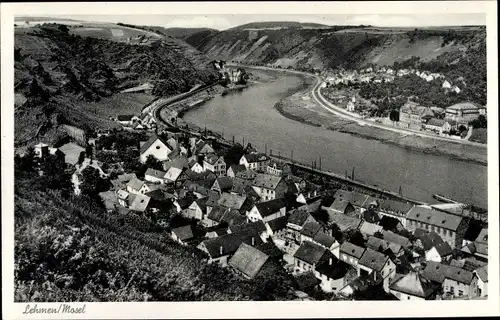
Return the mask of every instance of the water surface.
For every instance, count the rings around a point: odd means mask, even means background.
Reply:
[[[250,143],[263,152],[267,143],[267,150],[290,157],[292,152],[295,160],[310,163],[315,160],[318,164],[321,156],[322,168],[341,174],[350,173],[355,168],[355,179],[396,192],[401,185],[403,195],[424,201],[433,201],[432,194],[437,193],[452,197],[457,200],[471,202],[479,206],[487,208],[487,167],[450,158],[446,156],[433,155],[406,149],[401,147],[305,124],[284,117],[274,107],[276,102],[301,88],[303,81],[299,75],[281,74],[273,82],[253,85],[241,92],[234,92],[225,96],[217,96],[200,107],[186,113],[184,117],[185,121],[221,133],[230,141],[234,135],[236,141]]]

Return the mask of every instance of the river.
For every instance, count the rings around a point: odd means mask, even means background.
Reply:
[[[233,136],[237,142],[249,142],[260,151],[264,151],[267,143],[267,151],[290,157],[293,149],[293,159],[307,163],[315,160],[318,165],[320,156],[322,168],[341,174],[346,172],[350,175],[354,167],[355,179],[372,185],[376,185],[388,190],[398,192],[400,185],[404,195],[422,201],[433,201],[432,194],[436,193],[445,195],[460,201],[469,202],[487,209],[487,166],[461,161],[445,156],[434,155],[406,149],[401,147],[305,124],[284,117],[274,107],[275,103],[281,99],[302,88],[303,82],[300,76],[289,74],[279,74],[275,81],[253,85],[243,91],[213,98],[199,108],[191,110],[184,115],[184,121],[217,132],[222,132],[225,138],[231,140]]]

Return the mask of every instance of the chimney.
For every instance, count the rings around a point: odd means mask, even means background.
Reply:
[[[255,244],[255,239],[256,238],[252,237],[252,246],[256,245]]]
[[[220,246],[220,255],[224,254],[223,253],[223,246]]]

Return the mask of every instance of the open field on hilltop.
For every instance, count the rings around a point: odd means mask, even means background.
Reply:
[[[115,117],[118,115],[124,115],[128,114],[135,115],[139,115],[143,107],[150,102],[155,99],[154,95],[142,93],[118,93],[110,97],[105,97],[97,102],[89,102],[79,101],[74,104],[86,112],[93,113],[102,118]]]

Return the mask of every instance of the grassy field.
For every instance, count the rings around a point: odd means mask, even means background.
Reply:
[[[97,102],[87,102],[79,101],[75,102],[75,106],[85,112],[96,116],[103,119],[107,119],[110,117],[115,117],[119,115],[125,115],[129,114],[138,115],[141,113],[142,107],[152,101],[156,97],[150,94],[138,93],[119,93],[110,97],[106,97]]]

